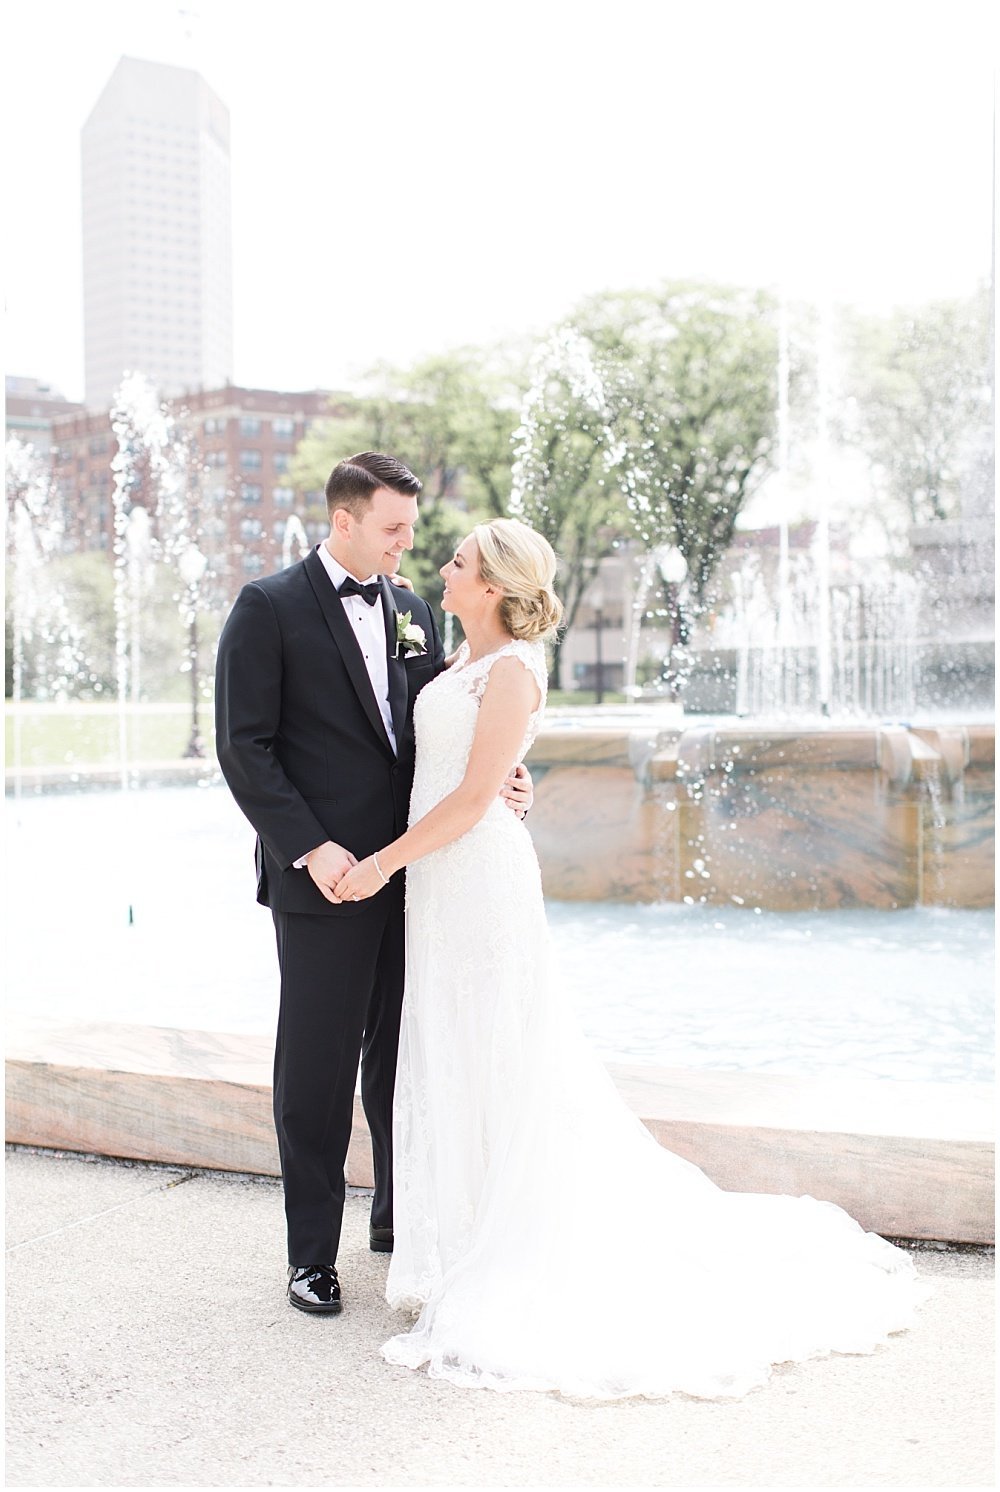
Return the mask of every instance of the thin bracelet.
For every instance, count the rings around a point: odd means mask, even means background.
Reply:
[[[378,862],[377,853],[373,852],[373,856],[372,856],[375,867],[384,885],[388,885],[390,878],[385,876]]]

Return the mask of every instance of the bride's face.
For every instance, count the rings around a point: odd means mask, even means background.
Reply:
[[[479,570],[479,550],[474,535],[469,535],[457,549],[453,558],[438,571],[446,582],[442,602],[443,609],[454,613],[461,619],[475,619],[486,609],[495,593],[484,583]]]

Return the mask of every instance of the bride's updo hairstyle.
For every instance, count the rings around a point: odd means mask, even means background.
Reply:
[[[547,540],[521,521],[507,518],[497,518],[486,524],[477,525],[473,531],[479,550],[480,578],[503,593],[498,616],[505,629],[514,639],[528,641],[545,639],[554,633],[562,619],[563,607],[552,588],[557,566],[556,556]]]

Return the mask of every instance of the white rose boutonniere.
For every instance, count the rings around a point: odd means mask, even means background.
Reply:
[[[395,657],[397,661],[401,656],[426,654],[427,650],[426,637],[423,629],[418,625],[412,623],[412,612],[396,613],[396,646]]]

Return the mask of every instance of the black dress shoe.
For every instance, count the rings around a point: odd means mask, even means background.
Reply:
[[[315,1265],[311,1266],[289,1266],[287,1294],[290,1304],[306,1312],[336,1314],[342,1311],[341,1291],[335,1267],[331,1265]]]
[[[374,1252],[393,1253],[394,1236],[392,1227],[378,1227],[370,1224],[369,1233],[369,1242],[370,1250]]]

